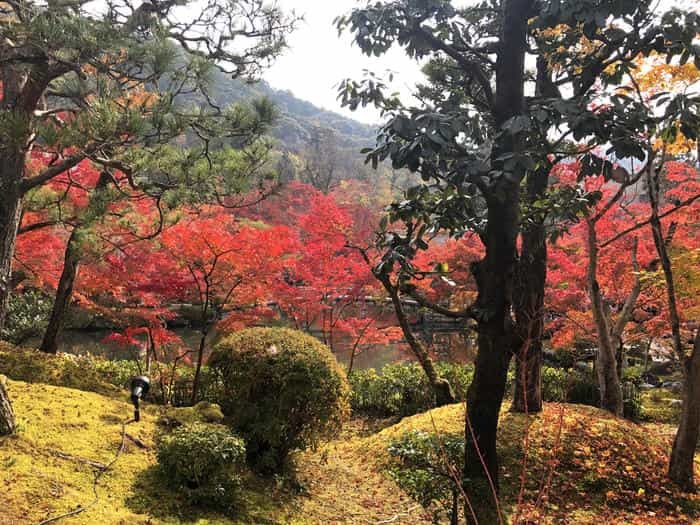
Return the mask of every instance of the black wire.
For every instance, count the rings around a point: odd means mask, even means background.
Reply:
[[[38,523],[38,525],[45,525],[69,517],[74,516],[88,510],[96,505],[99,499],[97,488],[98,483],[101,477],[113,466],[124,451],[126,435],[125,427],[136,420],[132,419],[121,423],[122,427],[121,432],[121,441],[115,457],[106,465],[100,468],[95,474],[92,487],[94,498],[89,504],[83,507],[79,507],[72,511],[67,512],[63,514],[48,518]]]

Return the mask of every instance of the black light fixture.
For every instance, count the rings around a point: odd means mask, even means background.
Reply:
[[[147,394],[150,388],[150,379],[146,376],[137,376],[132,378],[131,383],[131,400],[134,406],[134,419],[136,422],[140,421],[140,406],[139,408],[140,399]]]

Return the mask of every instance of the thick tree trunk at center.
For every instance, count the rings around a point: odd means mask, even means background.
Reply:
[[[596,328],[598,343],[598,351],[596,357],[596,369],[600,394],[601,408],[609,411],[618,416],[623,416],[623,399],[621,385],[617,368],[617,362],[616,353],[617,347],[611,335],[611,328],[597,278],[598,254],[598,249],[595,223],[588,221],[588,289]]]
[[[492,181],[484,196],[487,204],[487,226],[483,238],[486,250],[485,258],[473,267],[478,293],[475,309],[478,325],[478,349],[473,380],[467,394],[467,413],[465,425],[465,445],[464,488],[470,499],[494,500],[492,505],[479,505],[484,514],[476,516],[480,523],[497,523],[497,499],[493,493],[498,491],[498,459],[496,442],[499,414],[505,391],[507,370],[511,359],[515,332],[511,312],[517,256],[516,242],[519,229],[520,182],[525,174],[525,169],[518,163],[515,168],[506,170],[502,159],[509,154],[517,155],[521,148],[519,138],[505,130],[495,141],[491,155],[491,168],[502,174]],[[496,68],[496,89],[494,101],[494,115],[497,126],[501,127],[514,117],[524,112],[524,67],[527,39],[527,24],[533,5],[532,0],[506,0],[503,5],[503,17]]]
[[[57,352],[59,340],[63,327],[66,314],[72,295],[80,261],[80,249],[78,245],[78,228],[74,228],[67,242],[64,258],[64,263],[55,298],[55,300],[48,325],[43,338],[40,348],[43,352],[55,354]]]
[[[0,436],[9,435],[13,433],[15,428],[15,422],[12,407],[2,377],[0,377]]]

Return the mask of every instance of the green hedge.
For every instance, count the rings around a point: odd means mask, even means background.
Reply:
[[[426,411],[434,406],[434,398],[425,374],[417,363],[388,364],[379,371],[372,369],[353,371],[349,378],[351,389],[351,406],[354,413],[374,417],[407,416]],[[566,402],[598,406],[599,401],[598,389],[594,373],[548,367],[542,367],[542,393],[544,401],[555,402]],[[459,401],[465,401],[467,389],[473,377],[473,364],[453,364],[441,362],[435,365],[441,376],[449,380]],[[512,392],[514,373],[510,371],[508,375],[507,392]]]

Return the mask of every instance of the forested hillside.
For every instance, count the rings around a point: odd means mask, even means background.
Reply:
[[[225,106],[235,102],[267,97],[273,102],[278,111],[278,117],[272,129],[272,135],[279,140],[282,149],[298,152],[305,149],[314,136],[318,134],[319,129],[325,131],[330,130],[334,132],[337,145],[342,149],[355,150],[358,155],[360,150],[373,145],[376,139],[376,128],[321,108],[308,101],[298,98],[290,91],[276,89],[263,80],[253,84],[236,79],[232,80],[222,73],[218,71],[214,76],[212,84],[214,96],[221,105]]]

